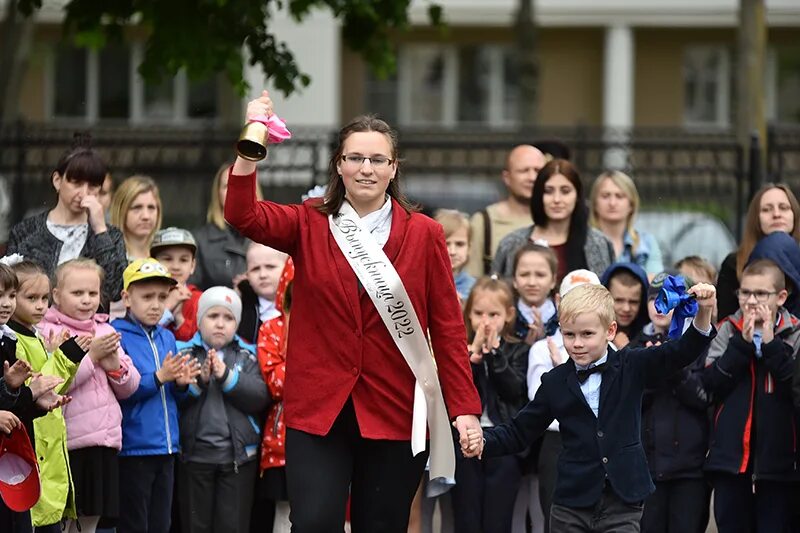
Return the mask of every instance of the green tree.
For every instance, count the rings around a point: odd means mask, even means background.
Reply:
[[[379,77],[392,73],[396,66],[391,33],[409,28],[409,10],[412,0],[68,0],[64,6],[65,16],[64,25],[65,35],[79,45],[101,48],[108,42],[121,39],[125,28],[133,25],[144,28],[147,32],[144,59],[138,70],[147,81],[156,82],[184,68],[191,79],[202,79],[218,72],[225,72],[231,83],[244,95],[247,87],[242,75],[246,52],[252,65],[260,64],[271,83],[286,95],[310,83],[310,79],[297,63],[290,49],[274,35],[271,26],[275,13],[286,12],[299,23],[314,10],[330,10],[342,26],[342,34],[345,44],[361,54]],[[42,7],[42,0],[10,0],[5,20],[23,24],[13,12],[14,8],[27,17]],[[429,18],[434,25],[441,25],[443,9],[431,0],[427,0]],[[0,106],[15,99],[8,95],[7,82],[0,81]],[[8,77],[22,73],[11,71]]]

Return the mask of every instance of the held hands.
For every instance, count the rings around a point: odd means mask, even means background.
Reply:
[[[462,415],[457,417],[453,424],[459,433],[459,443],[461,447],[462,454],[468,458],[476,457],[481,458],[483,450],[483,433],[478,418],[474,415]]]
[[[688,289],[687,294],[694,295],[699,307],[698,312],[694,319],[694,324],[696,328],[702,331],[708,330],[711,326],[711,319],[713,312],[717,305],[716,292],[716,288],[712,285],[704,283],[699,283]]]
[[[8,361],[4,361],[4,370],[3,375],[6,386],[9,391],[13,392],[20,388],[24,384],[26,380],[32,376],[32,370],[30,364],[23,360],[17,360],[14,364],[10,366]]]

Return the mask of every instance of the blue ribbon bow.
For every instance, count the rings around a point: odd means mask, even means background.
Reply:
[[[667,315],[672,309],[674,311],[668,334],[669,338],[676,339],[681,336],[686,319],[696,316],[699,307],[694,296],[686,293],[687,289],[683,276],[670,276],[665,277],[662,287],[655,300],[654,304],[657,311],[661,314]]]

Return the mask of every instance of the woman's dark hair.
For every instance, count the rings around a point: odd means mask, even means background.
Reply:
[[[15,291],[19,289],[19,281],[17,276],[13,269],[4,263],[0,263],[0,287],[4,290],[13,290]]]
[[[402,192],[399,184],[400,172],[398,149],[398,140],[396,132],[384,121],[373,115],[363,115],[355,118],[340,130],[338,136],[338,144],[329,162],[329,181],[323,202],[315,207],[326,215],[337,213],[344,200],[346,192],[343,181],[338,173],[337,166],[342,157],[345,140],[353,133],[364,132],[375,132],[383,134],[391,145],[391,157],[397,167],[394,179],[390,181],[387,192],[392,197],[408,212],[413,212],[418,210],[417,206],[410,202]]]
[[[539,172],[534,183],[530,205],[532,218],[535,225],[546,228],[549,221],[545,212],[543,199],[546,182],[555,175],[563,175],[572,184],[576,191],[576,200],[575,207],[571,216],[566,244],[567,260],[567,272],[587,267],[584,249],[588,231],[588,210],[585,203],[583,188],[579,173],[574,165],[565,159],[554,159],[546,164]]]
[[[91,146],[91,136],[87,133],[76,132],[73,137],[72,149],[64,153],[53,171],[72,182],[88,182],[91,186],[101,187],[108,173],[108,167],[103,159]]]

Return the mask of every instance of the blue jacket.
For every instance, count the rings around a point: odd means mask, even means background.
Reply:
[[[600,278],[601,284],[608,288],[610,280],[615,274],[621,270],[626,270],[635,276],[641,284],[641,297],[639,311],[631,326],[629,326],[625,332],[631,339],[642,331],[645,325],[649,323],[649,318],[647,306],[648,292],[649,285],[646,273],[643,268],[633,263],[615,263],[607,268]]]
[[[773,232],[759,240],[750,255],[747,262],[749,264],[758,259],[769,259],[776,263],[786,276],[789,295],[783,306],[795,316],[800,316],[800,245],[789,235],[783,232]]]
[[[571,359],[546,373],[534,398],[509,423],[486,429],[484,457],[490,457],[518,453],[543,434],[554,419],[559,420],[563,446],[558,461],[558,473],[553,502],[557,504],[572,507],[592,507],[599,501],[606,482],[624,502],[641,503],[654,489],[641,440],[641,400],[646,385],[662,381],[696,359],[705,350],[715,333],[706,337],[692,326],[678,340],[645,349],[623,349],[617,352],[609,347],[607,363],[602,375],[598,417],[594,415],[580,388],[575,365]]]
[[[130,316],[124,318],[114,320],[111,325],[121,334],[121,345],[124,352],[128,354],[141,376],[140,384],[136,392],[128,398],[120,401],[123,417],[122,427],[123,441],[120,456],[141,456],[175,454],[179,453],[179,422],[177,401],[186,394],[186,390],[180,391],[174,382],[161,385],[156,384],[155,374],[168,353],[177,354],[175,338],[171,332],[160,326],[151,329],[144,326]]]

